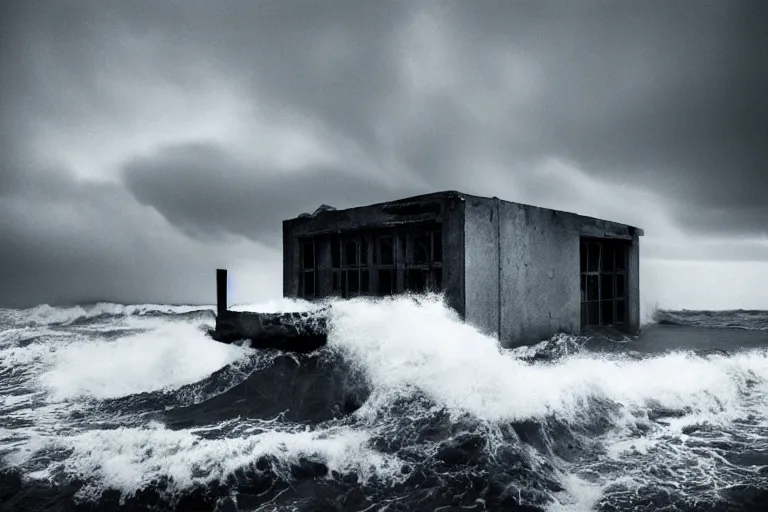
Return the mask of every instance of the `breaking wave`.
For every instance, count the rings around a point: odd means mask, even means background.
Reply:
[[[212,305],[173,305],[151,304],[131,305],[103,302],[86,305],[79,305],[68,307],[55,307],[45,304],[22,310],[0,308],[0,328],[21,328],[35,326],[59,326],[82,325],[110,319],[123,319],[133,317],[142,318],[205,319],[214,319],[216,307]],[[248,311],[275,312],[300,309],[305,310],[313,307],[309,302],[281,299],[259,304],[239,304],[229,307],[235,311]]]
[[[87,306],[83,311],[42,307],[7,313],[0,345],[0,490],[12,511],[32,505],[53,511],[73,503],[91,503],[102,507],[243,510],[434,510],[444,506],[472,510],[657,510],[661,508],[688,510],[749,509],[768,497],[768,348],[704,354],[684,349],[649,354],[633,350],[643,339],[614,344],[616,350],[599,350],[589,338],[559,335],[532,346],[507,349],[462,321],[436,296],[333,302],[328,345],[314,354],[298,356],[216,343],[205,334],[215,321],[211,309],[188,306]],[[312,304],[285,300],[239,308],[262,311],[305,310]]]

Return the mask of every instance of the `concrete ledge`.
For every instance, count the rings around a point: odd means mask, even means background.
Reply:
[[[317,311],[297,313],[267,313],[224,311],[217,315],[215,329],[209,332],[210,336],[217,341],[224,343],[231,343],[242,340],[249,340],[253,348],[272,349],[305,353],[314,351],[327,343],[327,319],[328,307]]]

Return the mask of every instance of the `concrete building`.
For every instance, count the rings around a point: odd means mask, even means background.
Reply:
[[[612,326],[633,335],[639,332],[639,239],[642,229],[580,215],[449,191],[342,210],[327,208],[283,222],[284,296],[312,299],[336,295],[346,298],[361,295],[379,296],[410,291],[439,290],[445,292],[446,302],[467,321],[485,332],[497,336],[506,347],[540,341],[560,332],[578,333],[591,326]]]

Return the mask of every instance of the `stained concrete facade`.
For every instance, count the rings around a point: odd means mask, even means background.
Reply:
[[[323,298],[332,295],[380,295],[422,289],[419,275],[430,275],[430,282],[445,293],[446,302],[468,322],[487,333],[498,337],[505,347],[541,341],[559,332],[580,333],[589,325],[611,325],[630,334],[639,333],[639,238],[644,232],[634,227],[575,214],[450,191],[344,210],[321,211],[283,222],[284,271],[284,296],[289,297]],[[345,237],[357,239],[357,265],[345,269],[334,251],[344,251]],[[424,263],[422,255],[414,259],[414,248],[428,233],[432,244],[431,255],[439,260]],[[393,266],[377,266],[385,239],[395,238]],[[338,287],[338,276],[359,267],[349,281],[359,280],[357,291],[347,294]],[[586,260],[587,249],[600,256]],[[388,274],[397,276],[390,291]],[[592,259],[602,266],[591,269]],[[386,283],[386,293],[379,290],[382,283]]]

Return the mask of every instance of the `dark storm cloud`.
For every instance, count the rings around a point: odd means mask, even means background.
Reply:
[[[762,2],[690,2],[522,2],[358,3],[264,3],[241,6],[201,4],[182,13],[163,8],[152,16],[142,7],[118,16],[135,31],[153,34],[169,55],[202,62],[244,84],[257,97],[294,107],[364,147],[375,158],[384,159],[388,151],[430,183],[459,187],[472,181],[472,162],[492,156],[514,174],[544,155],[563,157],[605,180],[633,184],[668,196],[670,209],[681,226],[704,233],[737,234],[761,232],[768,217],[768,148],[768,111],[764,91],[768,89],[766,10]],[[530,66],[513,68],[505,83],[499,56],[521,56]],[[507,82],[523,82],[531,71],[534,91],[518,106],[520,92]],[[421,51],[416,71],[426,75],[415,85],[402,63]],[[481,111],[467,99],[479,90],[490,107]],[[711,216],[690,213],[718,211],[715,221],[706,220]]]
[[[509,140],[509,162],[521,154],[553,154],[575,161],[586,172],[609,180],[635,184],[668,197],[669,205],[682,227],[706,233],[760,233],[768,219],[768,148],[762,141],[768,140],[768,101],[763,91],[768,90],[767,12],[764,2],[535,2],[522,7],[514,2],[488,3],[474,3],[455,17],[459,39],[467,41],[479,38],[490,46],[515,48],[535,57],[544,77],[540,97],[526,106],[524,115],[527,128],[539,137],[522,149],[513,138]]]
[[[239,258],[265,261],[262,247],[250,247],[228,241],[222,247],[197,243],[164,227],[151,213],[137,205],[132,196],[115,184],[78,183],[65,168],[38,170],[19,180],[15,193],[0,200],[0,240],[4,241],[0,254],[0,307],[28,307],[42,303],[54,304],[111,301],[126,303],[145,303],[148,299],[162,303],[212,303],[213,268],[232,268]],[[278,291],[277,283],[268,283],[274,285],[273,293]]]
[[[312,169],[282,172],[278,169],[257,169],[236,160],[220,148],[212,145],[189,144],[166,149],[153,157],[136,160],[125,166],[126,186],[140,202],[154,208],[170,222],[192,236],[213,239],[224,233],[239,235],[280,247],[281,220],[295,217],[302,211],[310,213],[322,203],[329,204],[340,209],[425,191],[412,188],[389,188],[364,175],[349,175],[334,169]]]
[[[192,82],[200,67],[240,84],[255,98],[288,106],[308,115],[361,145],[378,159],[393,151],[408,168],[436,184],[447,178],[456,187],[470,180],[472,156],[478,159],[494,153],[512,171],[544,155],[565,157],[604,179],[631,183],[667,194],[680,222],[694,229],[720,231],[719,225],[747,233],[760,228],[768,187],[765,146],[768,109],[763,91],[768,89],[765,35],[766,9],[761,2],[551,2],[297,2],[191,2],[180,5],[151,2],[42,4],[45,22],[36,26],[58,45],[71,75],[93,77],[93,66],[109,56],[102,53],[126,34],[147,40],[146,73]],[[522,54],[538,70],[537,89],[523,106],[513,107],[516,92],[499,81],[499,55]],[[447,81],[445,73],[460,74],[460,81],[436,93],[417,92],[409,101],[410,78],[401,65],[414,52],[424,51],[422,66],[432,66],[443,43],[449,59],[436,65],[435,86]],[[473,90],[482,90],[501,117],[493,121],[465,102]],[[688,210],[715,207],[732,221],[702,226]],[[523,125],[527,133],[522,137],[511,125]]]

